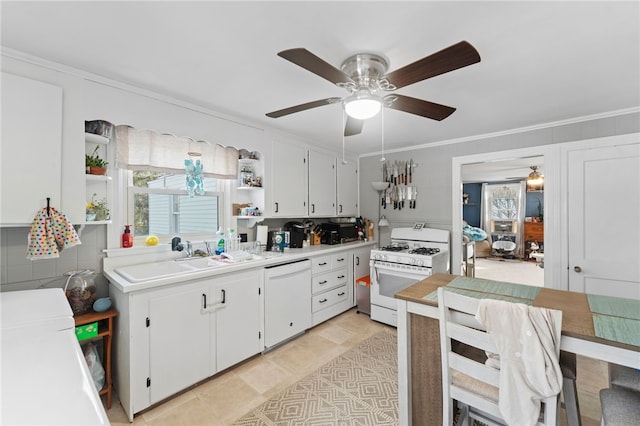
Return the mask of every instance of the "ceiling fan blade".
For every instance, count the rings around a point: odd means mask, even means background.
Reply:
[[[277,55],[315,74],[335,84],[354,82],[349,76],[339,69],[326,62],[304,48],[295,48],[282,51]]]
[[[272,118],[277,118],[294,113],[318,107],[327,105],[341,101],[341,98],[328,98],[314,101],[290,107],[276,111],[270,112],[265,115]]]
[[[397,88],[403,87],[432,77],[458,69],[481,61],[478,51],[471,44],[466,41],[462,41],[440,51],[419,60],[394,71],[384,77]]]
[[[344,136],[351,136],[356,135],[361,133],[363,128],[364,120],[361,120],[350,117],[347,117],[347,119],[344,132]]]
[[[456,109],[456,108],[451,107],[403,95],[393,94],[385,97],[385,100],[395,98],[394,102],[385,102],[385,107],[413,114],[440,121],[451,115]]]

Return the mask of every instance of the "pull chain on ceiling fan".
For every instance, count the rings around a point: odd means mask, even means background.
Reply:
[[[343,136],[361,134],[365,119],[373,117],[383,108],[389,108],[440,121],[446,118],[454,112],[455,108],[399,94],[390,94],[383,96],[383,92],[391,92],[414,83],[479,62],[480,57],[476,49],[466,41],[462,41],[387,74],[388,62],[382,56],[370,53],[360,53],[347,58],[338,69],[304,48],[289,49],[279,52],[279,56],[347,90],[350,94],[344,98],[333,97],[314,101],[267,113],[268,117],[275,118],[326,105],[342,102],[348,116]]]

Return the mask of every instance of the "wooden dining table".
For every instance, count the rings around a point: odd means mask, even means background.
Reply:
[[[608,362],[640,369],[640,301],[530,286],[525,285],[445,274],[435,274],[395,294],[398,301],[398,366],[399,422],[401,426],[442,425],[442,395],[441,362],[437,298],[437,287],[446,286],[451,291],[479,298],[494,298],[563,311],[560,350]]]

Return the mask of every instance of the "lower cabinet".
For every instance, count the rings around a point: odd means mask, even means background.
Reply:
[[[153,404],[213,374],[210,347],[210,341],[215,341],[215,336],[211,336],[211,324],[212,316],[202,310],[203,295],[209,292],[209,284],[203,283],[188,284],[173,291],[158,295],[149,294],[147,302],[148,312],[149,325],[147,329],[149,342],[148,374],[149,384],[149,403]],[[140,377],[146,384],[146,378]]]
[[[353,280],[351,272],[352,251],[345,251],[330,255],[316,257],[312,259],[312,326],[317,325],[340,313],[344,312],[353,306]]]
[[[110,294],[115,306],[120,312],[114,344],[114,386],[129,420],[133,420],[133,415],[162,400],[245,359],[261,352],[263,343],[260,334],[262,295],[262,270],[258,269],[173,285],[159,289],[144,290],[132,293],[122,293],[115,286],[110,286]]]

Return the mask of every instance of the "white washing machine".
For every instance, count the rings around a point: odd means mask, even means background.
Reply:
[[[37,424],[60,425],[95,425],[110,424],[86,363],[75,333],[75,325],[71,309],[61,289],[39,289],[0,293],[1,331],[1,356],[0,373],[2,383],[0,424],[29,425]]]

